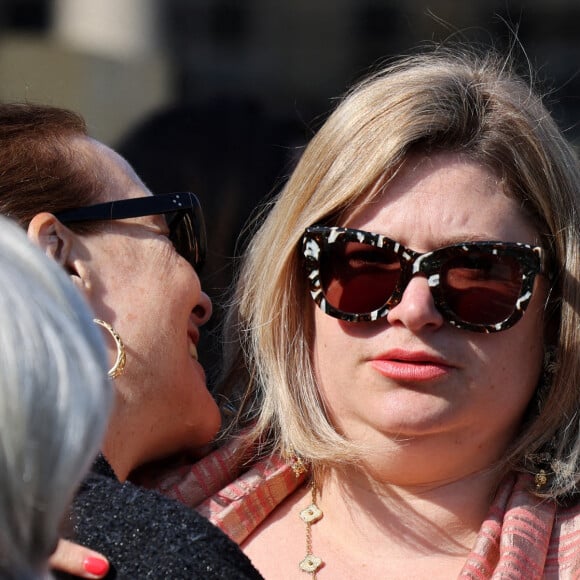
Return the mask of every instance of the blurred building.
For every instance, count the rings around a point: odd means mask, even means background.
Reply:
[[[273,116],[300,119],[306,125],[329,110],[332,98],[342,93],[348,84],[389,56],[408,51],[422,42],[453,36],[506,46],[511,32],[516,30],[529,59],[547,82],[551,104],[563,124],[577,140],[580,46],[577,30],[580,19],[580,3],[576,0],[431,0],[273,0],[0,0],[0,98],[41,100],[76,108],[89,119],[94,135],[112,144],[141,117],[161,106],[176,102],[204,102],[217,96],[256,100]]]

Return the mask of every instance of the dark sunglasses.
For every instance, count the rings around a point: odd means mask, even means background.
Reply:
[[[424,253],[418,253],[382,235],[348,228],[313,226],[305,230],[302,249],[312,297],[318,306],[328,315],[350,322],[364,322],[377,320],[388,315],[389,311],[401,301],[403,293],[412,278],[420,274],[427,278],[435,305],[447,322],[461,329],[489,333],[508,329],[520,319],[530,302],[536,275],[545,272],[545,252],[539,247],[526,244],[489,241],[459,243]]]
[[[125,199],[76,208],[56,213],[55,217],[65,224],[86,221],[115,220],[153,215],[164,214],[170,232],[169,237],[178,253],[190,263],[195,270],[199,272],[205,260],[206,250],[206,233],[202,210],[197,195],[187,192],[154,195],[145,197]]]

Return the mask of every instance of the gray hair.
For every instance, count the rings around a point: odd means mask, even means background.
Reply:
[[[5,578],[46,578],[47,559],[56,546],[60,525],[74,491],[96,454],[105,430],[112,399],[112,387],[107,377],[107,358],[102,336],[93,321],[88,306],[61,268],[30,243],[21,228],[1,216],[0,228],[0,450],[0,577]]]

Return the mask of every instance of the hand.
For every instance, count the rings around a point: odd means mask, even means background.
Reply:
[[[61,539],[58,544],[57,548],[49,560],[49,564],[52,569],[56,570],[80,577],[80,578],[93,579],[103,578],[107,573],[109,569],[109,564],[107,559],[99,553],[82,546],[66,540]]]

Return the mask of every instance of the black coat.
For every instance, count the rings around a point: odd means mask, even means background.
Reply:
[[[73,540],[105,555],[112,565],[106,579],[138,580],[143,579],[166,580],[194,579],[215,580],[260,580],[261,576],[236,544],[206,519],[193,510],[154,491],[144,489],[127,482],[122,484],[117,480],[110,466],[103,457],[98,457],[91,472],[83,482],[72,506]],[[56,577],[62,579],[72,577],[56,572]]]

